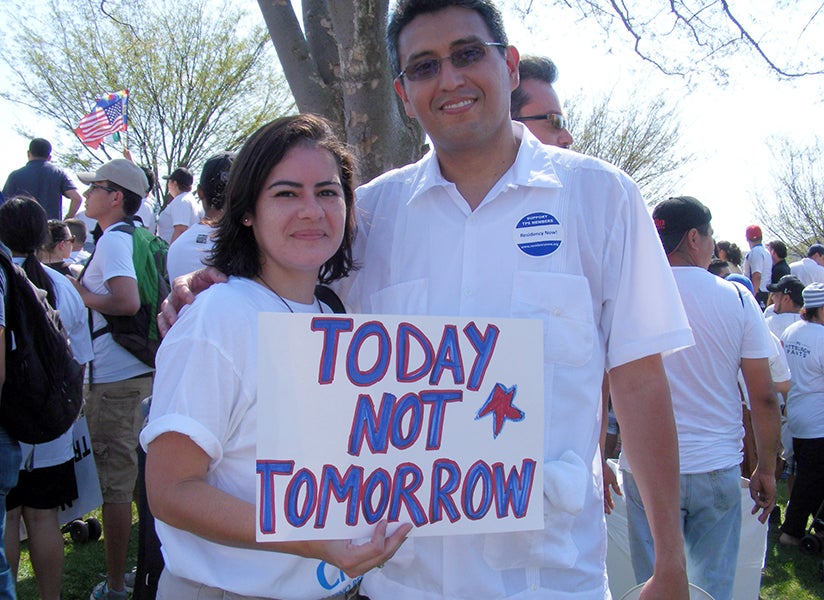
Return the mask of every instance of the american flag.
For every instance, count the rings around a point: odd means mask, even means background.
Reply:
[[[127,129],[127,114],[128,90],[107,94],[97,99],[94,109],[80,120],[78,127],[74,129],[80,140],[86,145],[96,150],[101,142],[108,136]]]

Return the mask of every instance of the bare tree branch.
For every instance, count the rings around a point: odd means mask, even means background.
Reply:
[[[770,144],[774,149],[774,189],[772,195],[768,192],[757,194],[755,205],[755,213],[768,230],[786,243],[790,250],[803,257],[809,245],[824,240],[824,157],[824,143],[817,137],[810,144],[799,146],[786,139],[775,140]]]

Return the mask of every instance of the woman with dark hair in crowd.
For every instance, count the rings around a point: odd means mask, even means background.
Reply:
[[[742,253],[739,247],[735,244],[724,240],[716,242],[715,251],[715,256],[720,259],[727,261],[731,273],[738,274],[742,273],[741,263],[743,259]]]
[[[71,428],[56,440],[44,444],[30,445],[21,443],[22,459],[17,486],[11,490],[6,500],[7,514],[4,541],[9,562],[16,577],[19,558],[19,523],[21,516],[25,523],[28,535],[30,556],[41,600],[59,600],[64,553],[63,540],[58,521],[58,508],[76,499],[78,495],[74,469],[74,454]],[[46,291],[48,302],[59,311],[61,321],[70,339],[75,359],[82,365],[92,359],[92,348],[88,322],[88,313],[77,291],[65,276],[41,264],[35,255],[49,235],[46,212],[34,198],[19,196],[9,200],[0,207],[0,239],[12,252],[13,260],[22,267],[31,281],[38,287]]]
[[[46,241],[41,248],[38,257],[43,264],[65,275],[72,275],[69,266],[68,260],[71,255],[74,238],[68,226],[65,222],[53,219],[48,221],[48,233]]]
[[[316,281],[327,283],[345,276],[352,267],[351,246],[354,234],[352,158],[335,136],[327,120],[307,114],[275,120],[256,131],[239,152],[231,169],[225,196],[225,213],[219,224],[210,263],[229,276],[228,282],[203,291],[170,331],[159,350],[150,419],[140,438],[147,451],[146,485],[166,563],[157,592],[160,599],[225,598],[277,598],[282,600],[342,597],[356,586],[354,578],[390,559],[411,527],[405,524],[387,538],[385,521],[378,526],[370,541],[360,546],[348,541],[328,541],[261,543],[255,541],[255,459],[257,431],[256,391],[258,312],[325,313],[333,312],[315,297]],[[330,581],[318,576],[325,562],[342,570]]]

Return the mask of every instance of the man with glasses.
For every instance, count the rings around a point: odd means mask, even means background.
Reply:
[[[394,85],[408,114],[420,122],[435,149],[418,163],[385,174],[358,189],[360,223],[355,250],[363,269],[353,276],[346,303],[362,313],[472,315],[542,319],[545,333],[546,448],[545,453],[545,526],[542,532],[410,538],[383,568],[364,577],[363,592],[374,600],[389,598],[409,599],[542,597],[604,598],[607,593],[604,559],[606,551],[598,452],[601,376],[609,369],[613,399],[624,430],[626,451],[643,464],[643,497],[653,508],[657,548],[662,548],[647,597],[685,598],[687,593],[678,509],[677,454],[672,409],[659,353],[693,343],[674,283],[637,187],[621,172],[592,158],[557,151],[542,144],[520,124],[510,119],[510,95],[518,85],[519,52],[508,44],[499,11],[489,0],[401,0],[390,19],[387,36],[391,62],[397,74]],[[543,105],[530,117],[561,111]]]
[[[553,86],[558,76],[557,67],[551,59],[537,56],[525,56],[520,59],[518,67],[520,82],[519,86],[512,92],[510,112],[513,120],[523,122],[542,143],[563,148],[570,148],[574,140],[568,129],[567,121],[563,113],[560,100]]]
[[[104,315],[135,315],[140,307],[137,277],[133,262],[133,242],[130,233],[112,230],[126,218],[135,214],[148,188],[148,182],[142,170],[127,159],[115,159],[99,167],[95,173],[78,173],[79,180],[89,185],[85,193],[87,217],[97,220],[103,233],[76,287],[92,315],[93,346],[94,354],[89,377],[90,385],[85,407],[103,498],[103,535],[105,543],[107,578],[92,590],[91,600],[125,600],[124,578],[131,522],[131,503],[137,477],[137,446],[142,417],[139,407],[141,401],[151,394],[153,370],[113,340]]]
[[[544,372],[546,413],[544,530],[533,532],[410,538],[384,566],[363,576],[363,592],[373,600],[423,600],[533,597],[601,600],[609,595],[605,570],[606,541],[600,461],[595,461],[600,431],[601,380],[608,369],[614,403],[653,527],[657,550],[655,575],[644,591],[645,597],[688,598],[678,507],[678,466],[674,419],[660,353],[694,343],[674,282],[637,186],[622,172],[593,158],[546,147],[510,116],[510,94],[518,85],[518,51],[508,45],[500,12],[490,0],[401,0],[390,19],[387,35],[395,88],[407,113],[421,123],[435,149],[415,164],[391,171],[358,189],[358,234],[353,252],[361,268],[340,289],[349,308],[365,313],[540,318],[545,333]],[[166,305],[166,326],[175,319],[173,307],[191,299],[190,287],[202,289],[215,274],[202,271],[176,282],[173,302]]]

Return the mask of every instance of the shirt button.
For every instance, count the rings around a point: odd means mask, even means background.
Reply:
[[[556,308],[553,309],[552,314],[557,317],[561,315],[561,309],[556,307]]]

